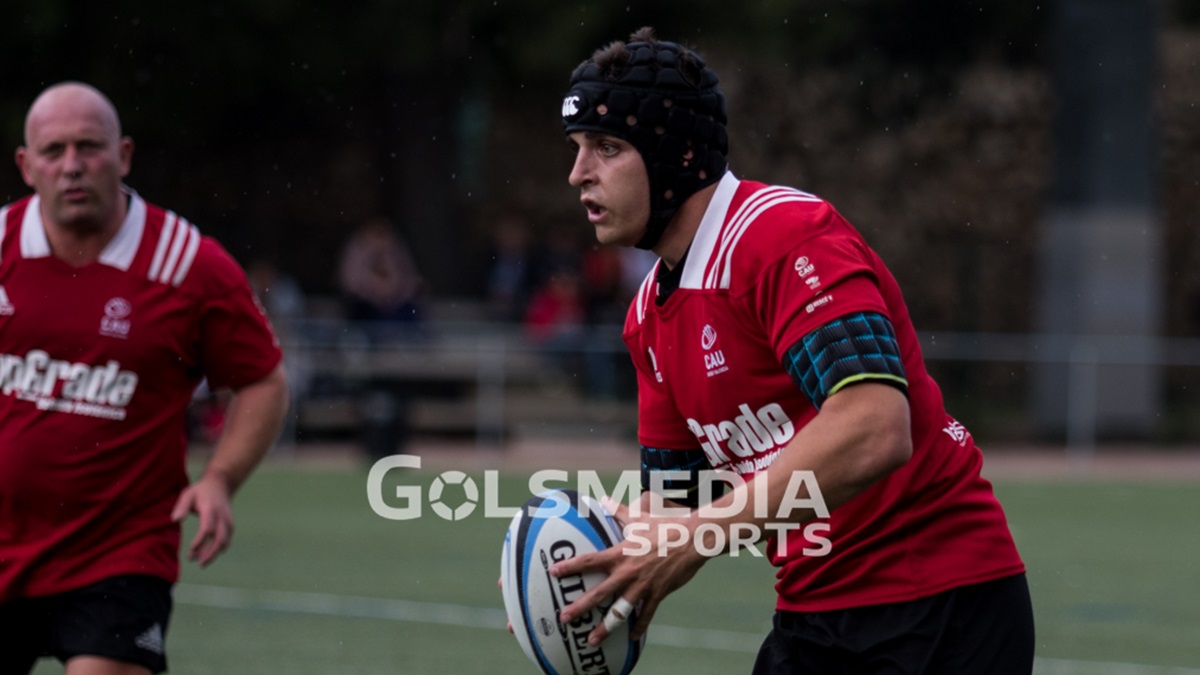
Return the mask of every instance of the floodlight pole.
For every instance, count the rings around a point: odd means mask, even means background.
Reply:
[[[1063,0],[1055,5],[1053,80],[1055,93],[1054,168],[1050,206],[1040,229],[1036,333],[1072,338],[1072,354],[1085,354],[1087,335],[1155,338],[1162,333],[1165,303],[1163,234],[1155,212],[1157,149],[1153,104],[1157,70],[1156,42],[1157,18],[1153,0]],[[1071,361],[1035,364],[1032,405],[1042,435],[1073,440],[1113,437],[1148,439],[1158,430],[1162,401],[1162,367],[1157,363],[1131,364],[1106,362],[1102,354],[1093,366]],[[1092,369],[1091,413],[1082,418],[1080,395],[1080,368]],[[1079,428],[1085,421],[1093,426],[1089,431]]]

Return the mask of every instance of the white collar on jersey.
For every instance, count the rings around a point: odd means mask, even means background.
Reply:
[[[718,243],[726,215],[740,182],[731,171],[727,171],[718,184],[691,244],[680,282],[680,288],[699,289],[705,287],[705,271]]]
[[[107,245],[98,258],[100,263],[125,271],[129,269],[139,248],[145,226],[146,210],[145,202],[132,188],[122,185],[122,193],[130,198],[126,217],[116,235]],[[52,254],[40,212],[40,197],[35,194],[26,209],[20,231],[20,250],[23,258],[44,258]]]

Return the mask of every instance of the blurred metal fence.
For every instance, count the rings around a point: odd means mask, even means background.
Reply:
[[[535,344],[517,325],[485,321],[429,321],[418,328],[310,319],[294,327],[284,345],[297,383],[298,427],[353,424],[354,397],[369,383],[394,383],[408,388],[429,427],[458,425],[482,444],[497,444],[523,420],[558,420],[565,431],[574,417],[577,427],[609,423],[633,428],[636,412],[632,372],[617,325],[588,326],[555,341]],[[1111,365],[1195,368],[1200,365],[1200,338],[1157,338],[1093,335],[926,332],[919,337],[927,364],[976,368],[985,363],[1033,368],[1040,364],[1063,364],[1067,372],[1066,444],[1073,457],[1087,458],[1097,444],[1096,384],[1098,368]],[[948,399],[959,395],[956,383],[938,379]],[[1031,406],[1027,393],[1017,393],[1017,406]],[[596,377],[609,377],[598,389]],[[974,395],[986,399],[989,387]]]
[[[363,403],[374,392],[386,391],[411,403],[407,413],[419,431],[472,434],[480,445],[498,445],[521,423],[559,424],[562,428],[595,426],[622,427],[632,433],[635,413],[631,365],[626,357],[618,326],[589,326],[563,332],[554,340],[540,342],[530,339],[519,325],[485,321],[429,321],[417,326],[309,319],[296,325],[284,342],[287,364],[296,381],[293,437],[308,430],[354,426],[367,422],[370,416]],[[628,368],[628,378],[619,377],[622,364]]]
[[[1059,364],[1066,366],[1066,418],[1064,422],[1068,452],[1074,457],[1085,459],[1095,450],[1097,439],[1097,376],[1101,366],[1134,366],[1164,368],[1179,367],[1194,368],[1200,365],[1200,338],[1164,338],[1158,337],[1069,334],[1017,334],[936,332],[921,335],[922,350],[927,361],[1004,362],[1028,365]]]

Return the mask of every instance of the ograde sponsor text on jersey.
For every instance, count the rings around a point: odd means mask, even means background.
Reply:
[[[33,349],[24,356],[0,353],[0,393],[36,403],[40,409],[110,419],[124,419],[126,406],[130,403],[137,389],[139,376],[130,370],[122,370],[119,362],[111,360],[101,366],[55,359],[43,350]]]

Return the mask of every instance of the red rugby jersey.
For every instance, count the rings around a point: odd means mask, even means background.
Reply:
[[[829,515],[827,531],[812,539],[797,530],[789,534],[786,556],[777,556],[774,541],[769,550],[778,570],[778,608],[796,611],[821,611],[922,598],[958,586],[995,579],[1024,571],[1001,507],[980,472],[982,456],[968,431],[945,412],[940,390],[928,374],[900,289],[889,271],[853,227],[822,199],[793,189],[743,181],[727,175],[718,186],[683,265],[680,287],[659,307],[655,270],[651,272],[628,310],[624,336],[639,374],[639,442],[649,447],[671,449],[702,448],[715,468],[732,470],[747,477],[767,466],[817,411],[780,365],[786,351],[806,334],[835,319],[860,311],[879,312],[893,322],[907,375],[913,445],[911,461]]]
[[[0,209],[0,600],[64,592],[116,574],[149,574],[173,581],[178,577],[179,527],[170,521],[171,507],[188,482],[185,468],[186,412],[196,386],[205,376],[214,387],[241,387],[266,377],[281,361],[281,352],[238,264],[217,244],[184,219],[130,194],[127,219],[96,263],[74,269],[51,254],[35,195]]]

